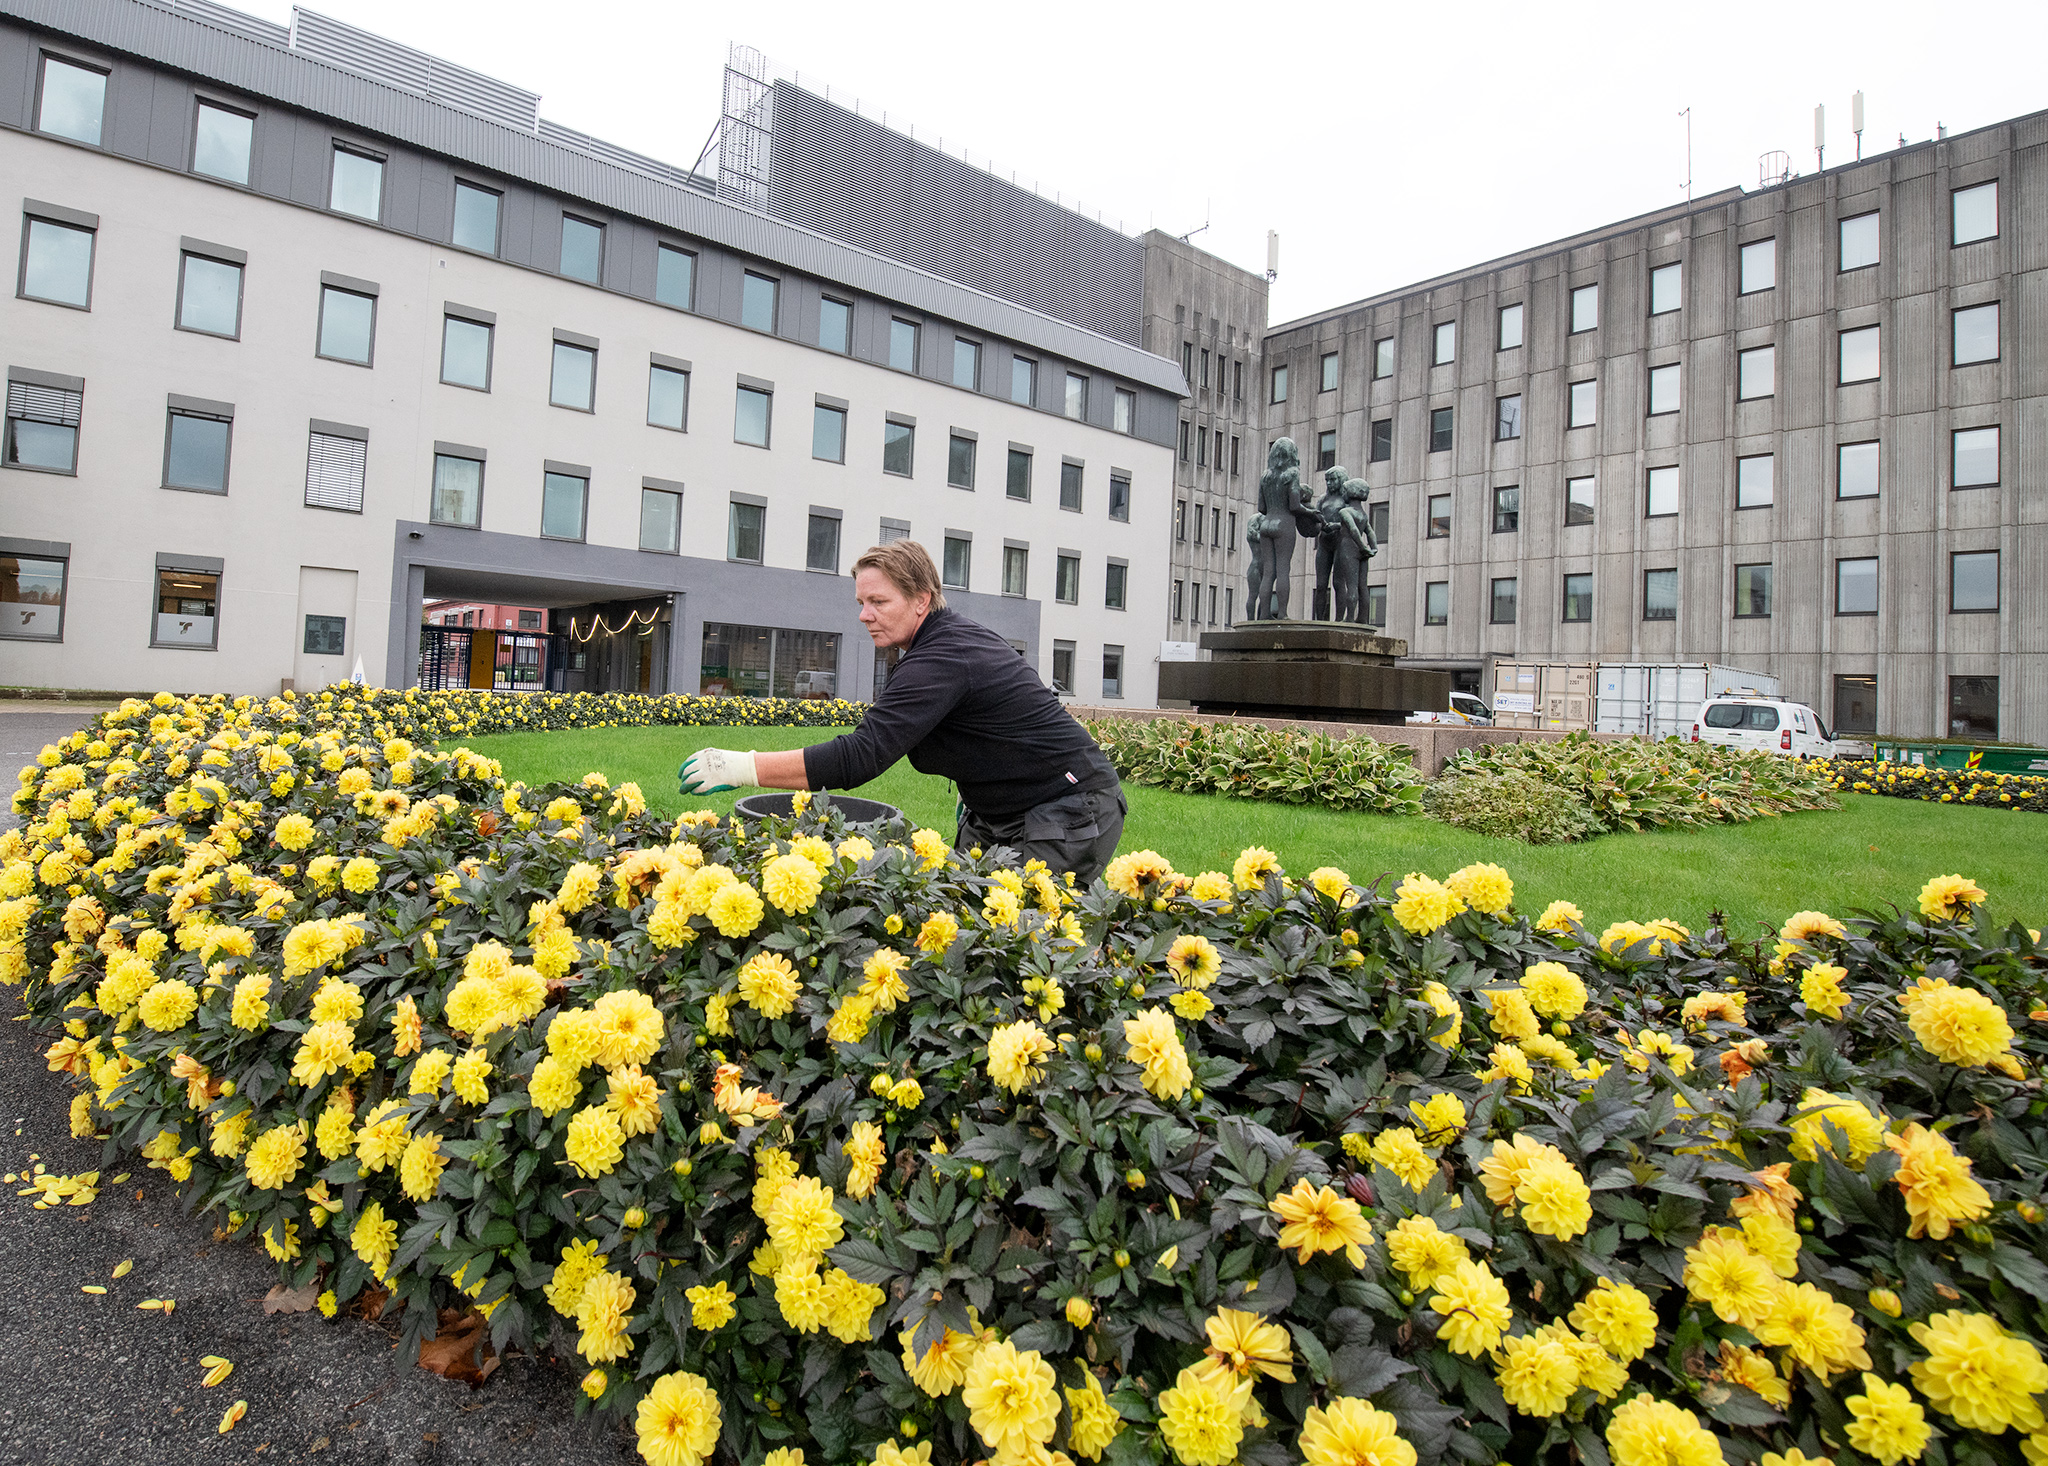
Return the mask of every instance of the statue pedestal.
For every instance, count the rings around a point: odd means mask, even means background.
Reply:
[[[1159,697],[1191,701],[1198,712],[1379,724],[1402,724],[1409,713],[1449,707],[1450,673],[1395,667],[1395,659],[1408,653],[1406,640],[1384,637],[1354,623],[1265,621],[1241,623],[1230,630],[1203,633],[1199,643],[1213,658],[1205,662],[1164,662],[1159,667]]]

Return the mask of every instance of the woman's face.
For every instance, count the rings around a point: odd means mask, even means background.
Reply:
[[[931,597],[928,592],[911,599],[880,569],[871,566],[862,569],[855,575],[855,588],[860,620],[878,649],[907,646],[929,612]]]

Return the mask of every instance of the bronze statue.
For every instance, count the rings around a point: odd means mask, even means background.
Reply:
[[[1346,470],[1341,466],[1332,466],[1323,473],[1325,492],[1315,506],[1313,530],[1316,542],[1316,581],[1313,595],[1312,616],[1317,621],[1349,619],[1332,606],[1332,574],[1336,564],[1339,540],[1344,532],[1340,517],[1345,503]]]
[[[1286,619],[1291,592],[1291,563],[1296,540],[1300,532],[1314,533],[1315,515],[1301,477],[1299,450],[1291,438],[1281,437],[1271,445],[1266,468],[1260,477],[1258,509],[1250,539],[1253,552],[1248,618],[1253,620]]]
[[[1366,503],[1370,487],[1361,479],[1346,479],[1343,490],[1343,508],[1338,512],[1339,532],[1336,537],[1335,581],[1336,597],[1335,619],[1346,622],[1365,623],[1364,585],[1367,563],[1377,552],[1378,546],[1372,531]]]
[[[1267,601],[1273,576],[1272,563],[1276,525],[1264,514],[1254,513],[1247,523],[1247,542],[1250,552],[1246,604],[1249,620],[1266,619]]]

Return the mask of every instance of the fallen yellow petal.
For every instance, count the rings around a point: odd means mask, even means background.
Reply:
[[[212,1355],[201,1356],[199,1361],[201,1365],[209,1368],[230,1362],[224,1356]]]
[[[202,1380],[202,1386],[210,1388],[224,1381],[232,1371],[233,1367],[232,1363],[226,1360],[219,1360],[208,1371]]]
[[[127,1275],[133,1268],[134,1264],[132,1259],[126,1259],[116,1265],[112,1273],[113,1278],[118,1279]]]
[[[98,1285],[84,1285],[81,1289],[82,1292],[94,1295],[103,1295],[108,1291],[104,1286]]]
[[[143,1300],[136,1305],[137,1309],[155,1311],[165,1308],[165,1300],[151,1298]]]
[[[123,1173],[112,1178],[112,1184],[121,1184],[131,1179],[131,1173]]]
[[[225,1434],[234,1428],[237,1423],[246,1416],[248,1409],[247,1400],[237,1400],[222,1416],[217,1433]]]

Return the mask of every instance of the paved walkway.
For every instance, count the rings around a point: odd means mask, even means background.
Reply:
[[[627,1430],[607,1431],[571,1416],[581,1367],[522,1357],[509,1358],[478,1391],[430,1374],[397,1356],[397,1327],[323,1318],[317,1313],[264,1315],[260,1302],[278,1275],[259,1245],[216,1241],[211,1222],[185,1214],[166,1176],[122,1156],[105,1168],[98,1201],[37,1212],[19,1184],[0,1185],[0,1337],[9,1338],[7,1390],[0,1397],[0,1462],[7,1466],[164,1466],[233,1461],[349,1466],[560,1463],[564,1466],[623,1466],[638,1459]],[[0,1174],[31,1172],[36,1162],[67,1175],[102,1168],[103,1145],[69,1138],[70,1082],[48,1072],[40,1054],[49,1037],[30,1030],[14,992],[0,989]],[[95,710],[74,705],[18,711],[0,704],[0,770],[9,776],[44,745],[88,720]],[[203,1389],[201,1355],[225,1355],[236,1367],[224,1384]],[[216,1433],[221,1414],[238,1398],[249,1401],[249,1414],[230,1435]],[[175,1298],[173,1315],[138,1310],[139,1300]],[[133,1270],[116,1280],[114,1268],[132,1258]],[[104,1296],[81,1293],[84,1285],[105,1286]]]

